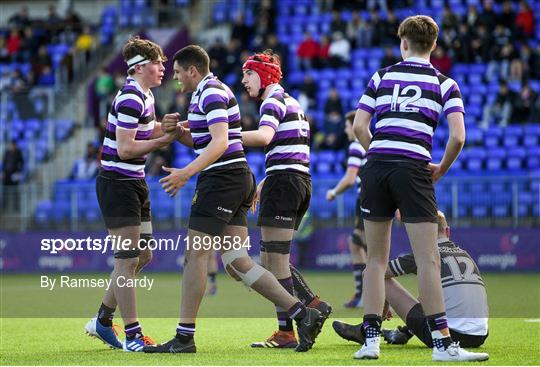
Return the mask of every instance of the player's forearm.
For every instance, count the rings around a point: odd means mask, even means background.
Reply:
[[[465,138],[464,134],[457,136],[450,136],[445,151],[444,155],[440,163],[441,169],[443,172],[447,172],[452,164],[457,158],[463,147],[465,142]]]
[[[185,128],[183,134],[180,138],[177,139],[177,141],[186,146],[190,148],[193,148],[194,146],[193,140],[191,135],[190,130]]]
[[[190,176],[192,176],[200,172],[209,166],[221,157],[228,147],[228,139],[226,135],[224,138],[218,138],[220,139],[213,138],[207,146],[199,156],[187,166],[186,165],[186,169]]]
[[[166,139],[165,135],[158,138],[149,140],[133,140],[129,142],[123,143],[119,143],[117,152],[119,156],[122,160],[127,160],[141,157],[151,152],[161,148],[168,145],[170,141]]]
[[[152,139],[156,139],[163,136],[165,134],[162,130],[161,124],[160,122],[156,122],[150,138]]]
[[[262,131],[258,130],[254,131],[250,131],[242,132],[242,141],[244,146],[256,147],[260,147],[268,145],[271,139],[271,137],[266,136]]]
[[[354,185],[355,181],[355,177],[349,177],[349,175],[345,175],[338,183],[333,189],[337,195],[341,194],[349,188]]]

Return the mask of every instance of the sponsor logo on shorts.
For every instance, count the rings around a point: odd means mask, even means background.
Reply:
[[[362,207],[360,207],[360,209],[361,211],[366,213],[370,213],[370,210]]]
[[[195,205],[196,201],[197,203],[198,195],[198,190],[196,190],[193,197],[192,202],[192,206]]]
[[[276,216],[275,217],[276,220],[286,221],[290,221],[294,220],[290,217]]]
[[[218,209],[216,210],[224,212],[231,214],[232,214],[232,210],[224,208],[220,206],[216,208]]]

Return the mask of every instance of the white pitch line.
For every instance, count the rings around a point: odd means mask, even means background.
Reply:
[[[534,323],[535,322],[540,322],[540,319],[527,319],[523,321],[528,322]]]

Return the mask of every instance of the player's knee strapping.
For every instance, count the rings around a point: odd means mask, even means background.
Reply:
[[[272,253],[284,254],[285,255],[290,254],[291,250],[291,242],[293,241],[262,241],[261,239],[260,244],[260,250],[261,252]]]
[[[140,236],[139,246],[139,250],[145,249],[147,248],[150,241],[154,240],[153,234],[151,233],[141,233]]]
[[[363,248],[366,249],[367,247],[364,241],[361,236],[357,233],[353,232],[350,237],[351,238],[351,242],[355,245]]]
[[[234,262],[235,260],[243,258],[249,258],[249,256],[246,249],[242,248],[244,249],[238,250],[234,250],[228,251],[222,254],[221,257],[226,270],[229,272],[230,268],[244,284],[249,287],[254,283],[263,275],[267,272],[261,265],[254,263],[253,267],[245,273],[239,269],[236,268]]]

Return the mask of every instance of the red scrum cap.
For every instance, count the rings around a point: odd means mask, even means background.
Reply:
[[[261,82],[261,89],[265,89],[270,84],[278,83],[282,77],[281,69],[280,65],[279,58],[270,54],[264,53],[260,53],[249,57],[243,65],[242,70],[250,70],[254,71],[259,75]]]

